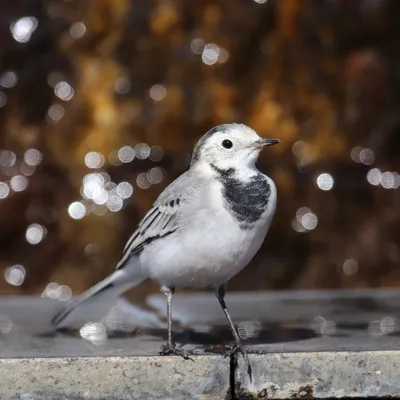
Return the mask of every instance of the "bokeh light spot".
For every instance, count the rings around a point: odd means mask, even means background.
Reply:
[[[25,151],[24,156],[24,161],[27,165],[32,166],[38,166],[42,159],[42,155],[40,151],[37,150],[32,148]]]
[[[129,146],[122,146],[118,151],[118,156],[119,160],[123,163],[128,163],[132,161],[135,157],[135,152],[133,148]]]
[[[136,145],[134,150],[135,152],[135,154],[138,159],[143,159],[141,160],[148,158],[150,154],[150,148],[147,144],[143,143],[140,143]]]
[[[28,227],[25,234],[26,239],[30,244],[35,245],[39,243],[44,239],[47,232],[46,228],[39,224],[32,224],[28,226]]]
[[[74,90],[67,82],[63,81],[56,83],[54,90],[55,95],[59,98],[64,101],[68,101],[72,99],[74,95]]]
[[[334,181],[333,176],[327,173],[322,173],[317,177],[317,181],[316,181],[318,186],[321,190],[328,191],[332,189],[334,184]]]
[[[126,199],[132,196],[133,192],[133,188],[131,184],[127,182],[122,182],[118,184],[117,189],[117,193],[122,199]]]
[[[35,31],[38,26],[38,20],[34,17],[29,16],[27,17],[23,17],[14,22],[11,23],[10,29],[13,37],[17,42],[22,43],[27,43],[31,38],[32,33]]]
[[[0,108],[4,107],[6,105],[7,101],[7,96],[4,92],[0,91]]]
[[[190,47],[192,52],[199,55],[202,54],[205,46],[205,43],[203,39],[199,38],[194,38],[191,42],[191,43]]]
[[[9,195],[10,191],[10,189],[7,183],[3,182],[0,182],[0,199],[4,199],[5,198]]]
[[[348,276],[354,275],[358,270],[358,262],[354,259],[347,259],[343,264],[343,273]]]
[[[101,168],[104,164],[105,160],[103,155],[101,153],[92,151],[92,152],[87,153],[85,157],[85,163],[88,168],[94,169]]]
[[[77,39],[81,38],[85,33],[86,31],[86,25],[82,22],[76,22],[72,24],[70,28],[70,34],[72,38]]]
[[[354,162],[359,163],[361,162],[360,158],[360,154],[363,149],[361,146],[355,146],[351,151],[351,157]]]
[[[382,175],[381,171],[377,168],[372,168],[374,169],[369,170],[367,174],[367,180],[371,185],[378,186],[381,182],[381,175]]]
[[[20,286],[24,282],[26,274],[25,268],[21,265],[14,265],[14,266],[6,268],[4,274],[6,282],[14,286]]]
[[[86,208],[84,204],[80,202],[72,202],[68,208],[68,212],[70,216],[74,219],[80,219],[84,217],[86,213]]]
[[[131,89],[131,83],[129,79],[125,77],[124,77],[117,79],[114,86],[114,90],[119,94],[128,94]]]
[[[316,215],[314,213],[310,212],[307,212],[309,213],[304,214],[302,218],[301,222],[305,229],[310,230],[312,230],[316,228],[318,223],[318,219]]]
[[[150,152],[149,158],[153,161],[156,162],[160,161],[163,157],[164,155],[164,151],[161,146],[160,146],[155,145],[151,147]]]
[[[12,177],[10,181],[10,185],[13,191],[18,192],[20,192],[26,189],[28,185],[28,178],[22,175],[16,175]]]
[[[14,152],[7,150],[2,150],[4,151],[0,151],[0,166],[7,167],[11,167],[15,164],[16,160],[16,156]]]
[[[123,202],[121,198],[119,196],[115,195],[110,195],[107,201],[107,206],[109,210],[113,212],[117,212],[121,210],[123,206]]]
[[[141,173],[137,176],[136,183],[140,189],[148,189],[151,185],[151,184],[147,178],[147,177],[146,173]]]
[[[54,123],[56,123],[61,120],[65,113],[65,110],[63,106],[59,104],[54,104],[49,107],[49,108],[47,112],[46,117],[47,122]]]
[[[154,167],[149,170],[146,177],[148,181],[151,184],[158,184],[161,182],[162,182],[164,175],[164,171],[159,167]]]
[[[394,173],[387,171],[382,174],[380,180],[381,185],[386,189],[394,189],[396,186],[396,178]]]
[[[371,165],[373,164],[375,160],[375,156],[373,151],[371,149],[367,148],[364,149],[363,148],[359,154],[359,158],[361,162],[362,163],[366,165]]]
[[[11,71],[7,71],[0,76],[0,86],[1,86],[8,89],[14,87],[18,82],[18,78],[15,72]]]
[[[211,65],[215,64],[218,60],[220,53],[220,47],[213,43],[210,43],[206,45],[205,46],[202,53],[202,60],[205,64],[210,66]]]
[[[150,97],[155,101],[160,101],[164,99],[167,93],[167,91],[164,85],[160,84],[155,84],[157,85],[154,85],[150,88],[149,93]]]

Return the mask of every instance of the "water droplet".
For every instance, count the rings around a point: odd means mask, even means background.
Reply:
[[[106,327],[101,323],[93,323],[89,322],[91,323],[86,323],[80,330],[80,334],[82,338],[96,345],[101,345],[105,343],[107,339],[107,334]]]
[[[0,315],[0,333],[5,334],[6,334],[10,333],[13,327],[13,323],[11,319],[8,316],[4,315]]]

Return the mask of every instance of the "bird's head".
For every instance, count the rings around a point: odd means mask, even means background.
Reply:
[[[258,158],[260,152],[262,148],[279,143],[278,139],[262,139],[255,131],[243,124],[232,123],[217,126],[213,128],[200,138],[194,149],[192,157],[191,166],[203,163],[209,164],[223,170],[243,168],[244,167],[253,167]]]

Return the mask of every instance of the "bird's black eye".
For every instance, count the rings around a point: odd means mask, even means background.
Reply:
[[[222,141],[222,146],[227,149],[228,149],[232,148],[233,144],[230,140],[225,139],[225,140]]]

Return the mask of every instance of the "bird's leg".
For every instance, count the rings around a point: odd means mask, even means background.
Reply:
[[[252,374],[251,366],[249,361],[247,352],[243,345],[236,329],[231,318],[229,313],[224,299],[226,290],[226,285],[221,285],[215,289],[215,294],[224,312],[230,326],[235,342],[231,348],[231,349],[227,354],[227,356],[233,356],[239,353],[241,353],[247,364],[247,371],[251,380]]]
[[[167,301],[167,309],[168,331],[168,335],[167,344],[162,346],[159,355],[169,355],[173,354],[176,355],[181,356],[185,359],[191,359],[186,351],[177,348],[175,343],[172,338],[172,298],[175,291],[175,287],[162,286],[161,291],[165,294]]]

